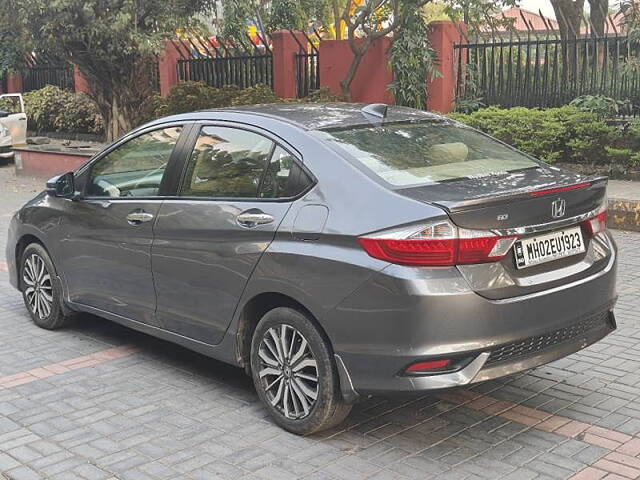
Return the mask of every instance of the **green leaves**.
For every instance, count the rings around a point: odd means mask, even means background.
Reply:
[[[25,105],[30,130],[45,132],[56,131],[71,133],[92,133],[99,134],[103,133],[104,127],[101,117],[95,105],[86,95],[69,92],[53,86],[47,86],[41,89],[29,92],[24,95]]]
[[[590,164],[605,164],[609,162],[630,161],[634,153],[640,150],[640,129],[633,123],[625,130],[609,125],[596,114],[579,110],[574,105],[543,110],[520,107],[505,109],[494,107],[485,108],[471,114],[452,114],[451,117],[487,133],[545,162],[552,163],[559,161],[564,162]]]
[[[23,68],[24,60],[24,53],[27,49],[28,45],[23,37],[19,28],[16,28],[15,23],[12,19],[10,14],[10,10],[2,8],[0,11],[0,78],[2,78],[6,72],[14,72],[19,71]]]
[[[281,29],[294,29],[296,30],[305,29],[305,19],[299,3],[295,0],[272,0],[271,13],[269,17],[269,29],[273,31]]]
[[[394,79],[390,87],[395,97],[396,104],[422,109],[426,108],[427,92],[427,80],[440,75],[436,67],[437,63],[436,52],[428,45],[428,32],[427,25],[420,8],[422,2],[415,0],[407,0],[401,10],[403,17],[403,22],[394,40],[390,50],[390,61]]]
[[[3,0],[11,13],[12,29],[25,35],[36,48],[41,49],[45,46],[48,53],[77,65],[92,87],[90,94],[104,120],[108,139],[112,139],[140,122],[143,115],[145,101],[151,94],[149,67],[163,48],[163,39],[175,36],[177,28],[192,25],[194,16],[212,5],[212,0]]]
[[[213,108],[263,103],[273,103],[282,101],[268,86],[262,85],[241,89],[233,85],[216,88],[209,86],[202,82],[182,82],[173,87],[166,97],[155,97],[150,103],[150,110],[149,114],[151,118]]]
[[[574,99],[574,100],[569,103],[580,110],[596,114],[601,118],[608,118],[615,117],[619,112],[619,110],[623,103],[612,98],[602,95],[584,95]]]

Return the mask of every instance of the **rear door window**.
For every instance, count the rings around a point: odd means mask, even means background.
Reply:
[[[235,128],[212,126],[205,126],[201,130],[190,157],[180,194],[184,196],[228,198],[257,198],[260,184],[269,158],[274,148],[274,143],[264,136],[245,130]]]
[[[287,198],[297,196],[309,187],[311,180],[299,165],[294,156],[278,145],[274,151],[269,163],[260,188],[260,198]]]
[[[297,195],[308,187],[311,180],[297,162],[294,156],[268,138],[255,132],[233,127],[204,126],[200,131],[188,162],[180,191],[180,196],[187,197],[231,198],[253,199],[258,198],[289,198]]]

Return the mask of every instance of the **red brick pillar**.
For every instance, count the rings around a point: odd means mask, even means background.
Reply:
[[[437,21],[429,23],[429,41],[431,46],[436,52],[439,65],[438,68],[441,74],[438,78],[428,82],[428,92],[427,109],[443,113],[447,113],[452,112],[455,100],[456,78],[456,68],[453,47],[454,43],[463,43],[466,32],[466,25],[462,23],[455,23],[448,21]]]
[[[302,32],[294,32],[293,35],[287,30],[277,30],[272,35],[273,89],[275,94],[282,98],[297,98],[296,67],[296,63],[295,54],[303,51],[299,45],[307,45],[307,40]]]
[[[162,96],[166,96],[174,85],[178,84],[177,63],[180,56],[177,50],[170,40],[166,40],[164,52],[161,54],[159,62],[159,73],[160,93]]]
[[[388,86],[393,80],[393,75],[389,65],[388,51],[391,44],[391,37],[382,37],[375,40],[364,55],[350,87],[351,98],[353,102],[393,104],[393,96]],[[326,87],[333,93],[338,95],[342,94],[340,82],[345,78],[354,56],[348,40],[328,40],[320,43],[320,79],[322,87]]]
[[[75,93],[89,93],[90,89],[89,85],[83,74],[80,71],[77,65],[74,64],[73,69],[74,79]]]
[[[23,89],[22,78],[19,73],[7,73],[7,93],[22,93]]]

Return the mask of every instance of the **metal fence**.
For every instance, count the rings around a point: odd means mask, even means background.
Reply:
[[[261,83],[273,87],[272,55],[267,38],[260,37],[259,42],[249,38],[241,43],[232,42],[219,37],[205,38],[194,36],[185,40],[181,39],[172,43],[180,55],[177,64],[177,72],[179,81],[200,81],[217,88],[227,85],[235,85],[241,88],[251,87]]]
[[[25,55],[25,71],[23,77],[23,91],[27,92],[40,89],[48,85],[56,86],[66,90],[74,90],[75,85],[74,78],[73,66],[66,62],[51,57],[32,54]]]
[[[305,38],[302,42],[295,33],[291,31],[291,35],[297,42],[300,49],[299,52],[294,54],[295,58],[296,72],[296,90],[298,98],[303,98],[320,88],[320,65],[319,60],[320,58],[319,51],[316,45],[321,41],[320,35],[314,31],[315,40],[305,33],[303,33]]]
[[[150,87],[153,92],[158,93],[160,92],[160,61],[158,56],[156,54],[152,60],[149,65],[148,75]]]
[[[640,48],[629,41],[628,37],[616,33],[603,36],[589,34],[562,39],[551,33],[533,37],[530,33],[525,39],[514,37],[482,39],[454,46],[457,65],[457,102],[475,100],[485,105],[540,107],[554,107],[567,104],[577,97],[584,95],[602,95],[619,100],[621,114],[640,115],[640,65],[637,60]]]

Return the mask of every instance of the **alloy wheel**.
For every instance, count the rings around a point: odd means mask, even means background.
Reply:
[[[25,287],[24,292],[32,312],[36,316],[41,319],[46,319],[51,313],[53,306],[53,289],[51,280],[51,276],[47,269],[44,259],[36,254],[32,254],[25,260],[23,268],[23,280]]]
[[[297,330],[290,325],[282,324],[270,328],[265,332],[259,346],[258,354],[260,359],[259,376],[262,387],[270,404],[287,418],[297,420],[304,418],[309,415],[317,400],[319,383],[317,362],[306,338]]]

